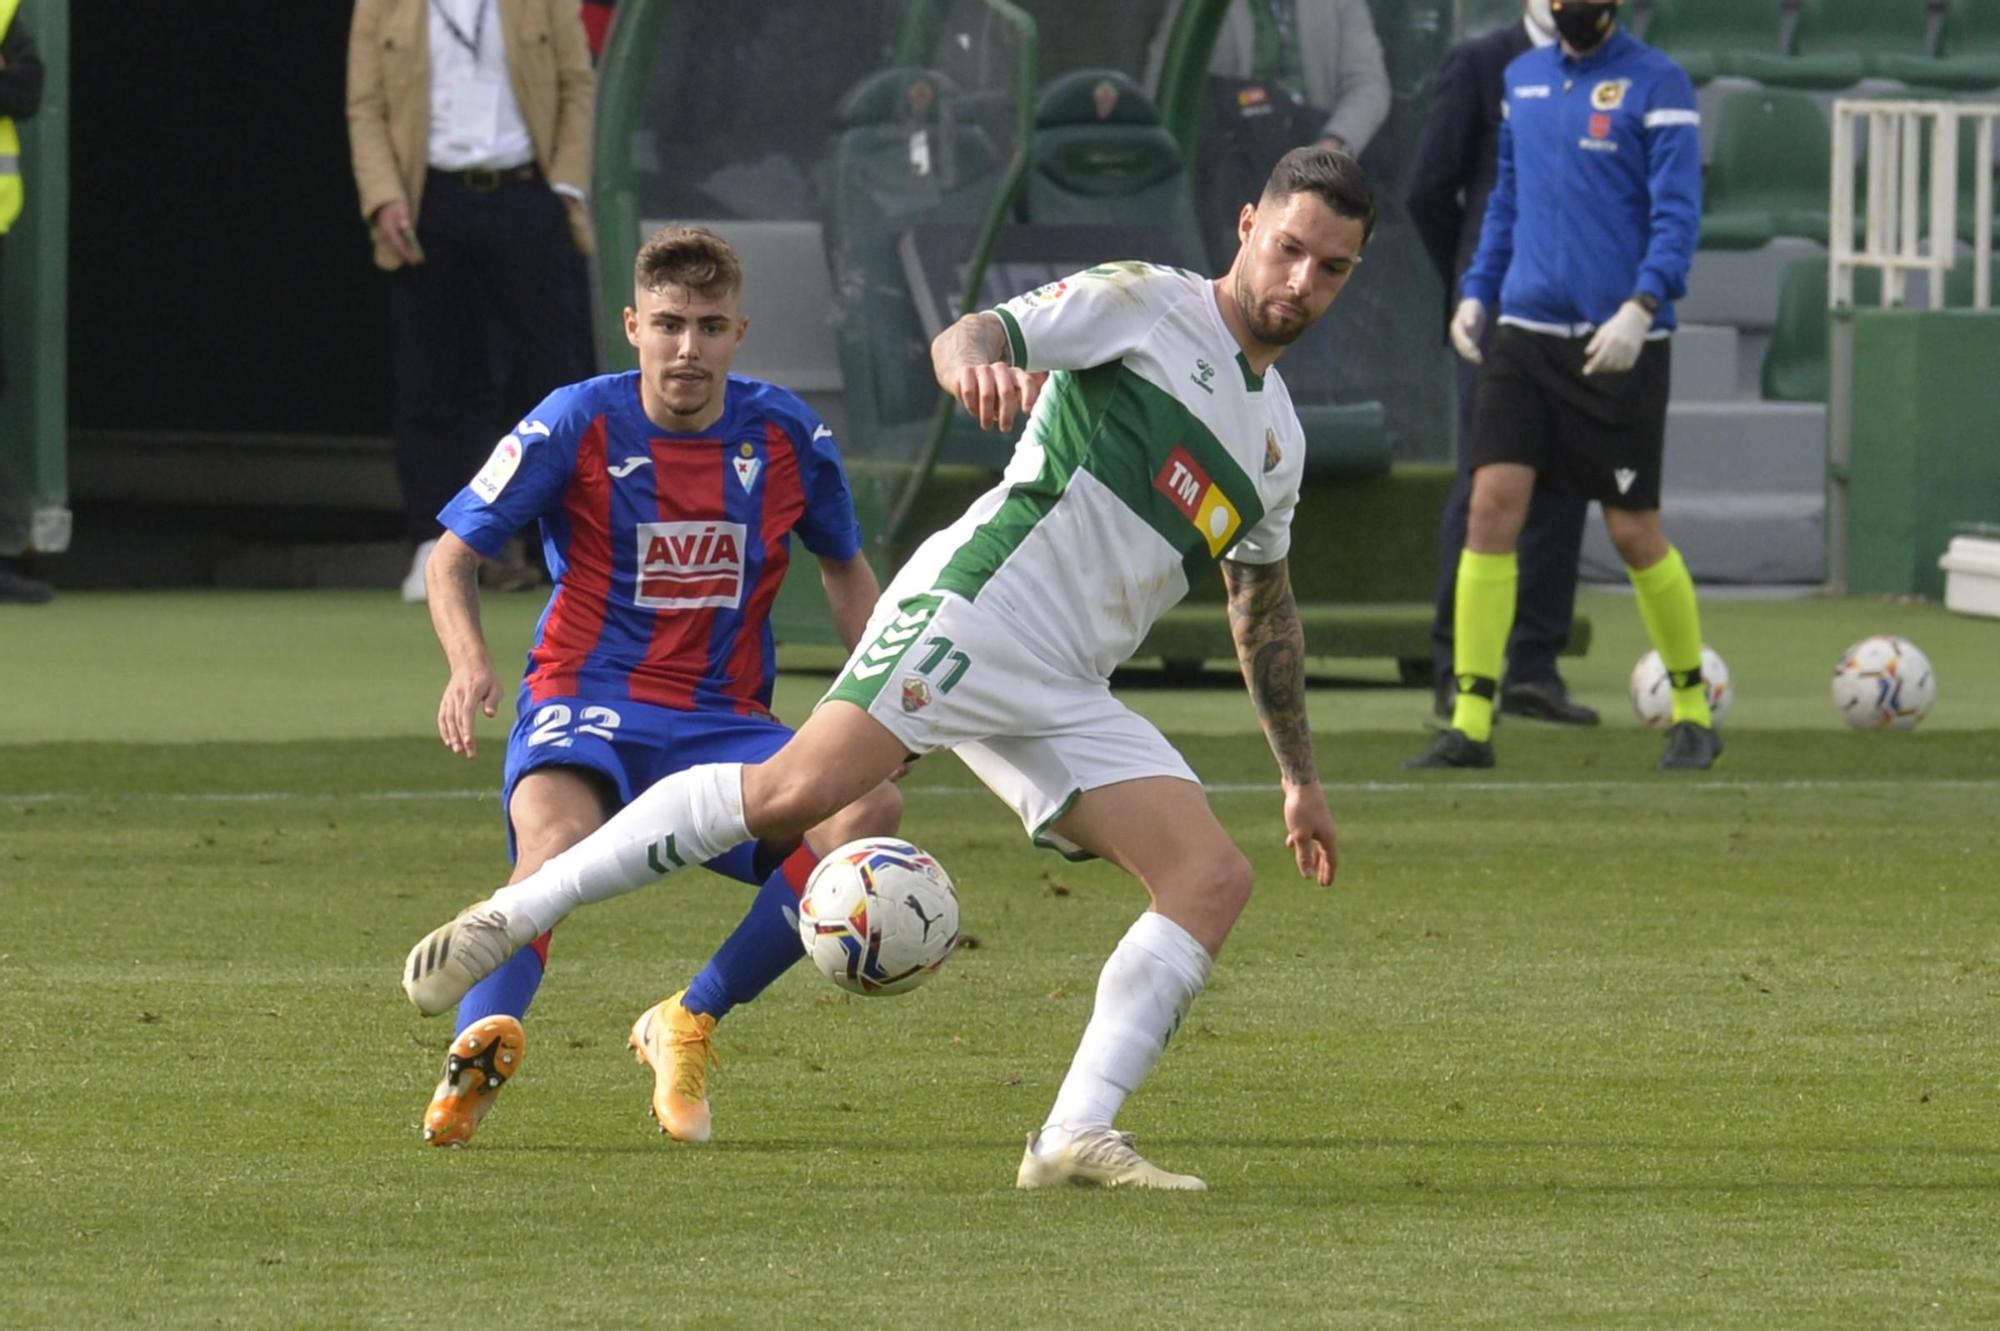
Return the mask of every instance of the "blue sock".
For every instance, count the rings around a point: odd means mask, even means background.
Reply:
[[[802,847],[764,882],[747,914],[690,985],[682,1004],[692,1013],[713,1015],[718,1021],[735,1006],[755,999],[805,954],[797,927],[797,904],[800,890],[817,857]]]
[[[525,1016],[543,978],[548,935],[523,948],[497,970],[478,983],[464,996],[458,1009],[457,1030],[462,1032],[477,1021],[493,1015]]]

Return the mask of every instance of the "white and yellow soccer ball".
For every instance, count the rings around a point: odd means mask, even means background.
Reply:
[[[1636,715],[1649,727],[1664,729],[1671,727],[1673,691],[1669,674],[1657,649],[1641,658],[1633,668],[1628,683],[1628,691]],[[1711,647],[1703,646],[1701,670],[1713,721],[1719,726],[1733,704],[1734,692],[1728,666]]]
[[[820,971],[839,988],[863,995],[903,993],[926,982],[949,958],[959,938],[959,905],[951,878],[935,858],[906,840],[875,836],[848,843],[827,854],[811,873],[799,903],[799,928],[805,951]]]
[[[1855,729],[1912,730],[1931,710],[1936,700],[1936,678],[1927,656],[1909,640],[1893,635],[1877,635],[1852,645],[1843,653],[1832,675],[1832,698],[1844,721]]]

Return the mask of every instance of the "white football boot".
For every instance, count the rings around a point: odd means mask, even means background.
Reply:
[[[467,908],[451,921],[428,934],[408,953],[402,984],[407,997],[424,1016],[434,1016],[454,1007],[473,986],[489,975],[534,938],[535,932],[526,921],[516,922],[487,900]],[[529,932],[517,937],[522,928]]]
[[[1205,1191],[1208,1185],[1196,1176],[1167,1172],[1151,1164],[1133,1148],[1131,1135],[1106,1127],[1093,1127],[1072,1134],[1068,1144],[1044,1158],[1036,1150],[1040,1132],[1031,1134],[1017,1176],[1018,1189],[1037,1189],[1068,1184],[1114,1188],[1124,1187],[1164,1190]]]

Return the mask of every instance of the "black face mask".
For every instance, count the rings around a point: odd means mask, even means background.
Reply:
[[[1586,4],[1576,0],[1555,0],[1552,16],[1558,33],[1562,40],[1579,53],[1587,53],[1603,43],[1616,19],[1619,7],[1618,3],[1604,4]]]

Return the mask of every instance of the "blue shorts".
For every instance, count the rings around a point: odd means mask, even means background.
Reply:
[[[794,733],[789,727],[767,716],[736,714],[712,710],[688,711],[623,700],[608,703],[575,696],[548,699],[521,712],[510,735],[505,760],[502,806],[507,822],[510,858],[516,853],[510,810],[512,793],[522,776],[541,767],[569,767],[599,774],[614,788],[617,809],[663,777],[693,766],[719,762],[760,762],[774,755]],[[755,886],[769,874],[759,872],[759,842],[746,842],[705,863],[710,870]]]

